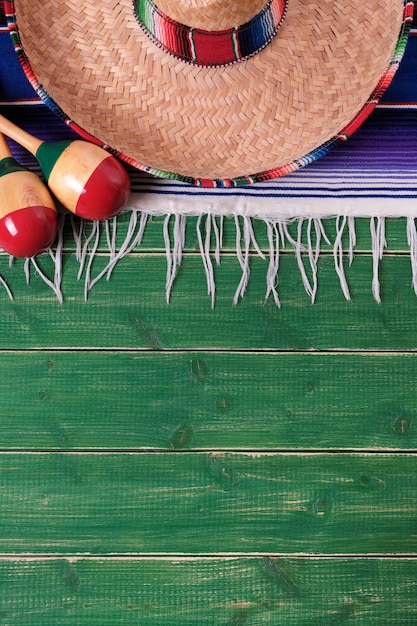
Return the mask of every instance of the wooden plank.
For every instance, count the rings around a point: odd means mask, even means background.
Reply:
[[[103,280],[93,290],[87,303],[83,300],[83,285],[77,282],[78,265],[73,255],[64,257],[64,304],[60,306],[51,290],[34,273],[30,286],[25,285],[22,262],[16,261],[15,267],[7,268],[6,259],[0,269],[14,290],[16,300],[11,303],[4,291],[1,295],[0,348],[91,347],[117,347],[141,349],[164,349],[315,350],[338,349],[371,350],[417,350],[417,299],[411,287],[411,268],[409,258],[401,256],[386,257],[381,264],[382,303],[377,305],[372,296],[372,257],[359,255],[347,271],[353,301],[345,302],[331,256],[322,257],[319,262],[319,291],[316,304],[312,306],[302,284],[296,260],[293,256],[282,257],[279,289],[283,308],[277,308],[273,302],[264,303],[267,262],[257,257],[251,260],[251,275],[248,292],[236,307],[232,307],[232,299],[242,274],[235,256],[223,258],[220,268],[216,268],[217,294],[215,309],[211,308],[201,258],[192,255],[185,257],[168,306],[165,300],[166,258],[158,255],[131,256],[120,263],[109,282]],[[43,262],[44,270],[53,273],[47,258]]]
[[[44,453],[2,453],[0,460],[1,535],[0,552],[4,554],[201,554],[260,553],[289,554],[417,554],[416,512],[417,455],[301,454],[176,453],[133,454]]]
[[[417,449],[417,354],[291,353],[144,352],[90,351],[63,352],[59,351],[19,352],[0,352],[0,414],[0,449],[114,449],[156,449],[163,450],[208,449],[285,450],[298,449]]]
[[[312,626],[324,624],[386,625],[407,626],[417,622],[416,559],[312,559],[264,557],[260,558],[150,560],[140,559],[0,560],[1,614],[3,622],[11,626],[28,626],[49,624],[95,626],[106,624],[159,626],[164,623],[173,626],[274,626],[278,624]]]

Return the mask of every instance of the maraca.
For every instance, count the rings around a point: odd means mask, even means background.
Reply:
[[[36,174],[23,167],[13,158],[5,137],[0,132],[0,246],[8,253],[17,257],[32,257],[49,247],[54,240],[57,233],[58,221],[54,202],[47,188]]]
[[[82,140],[68,140],[52,142],[43,141],[25,131],[0,115],[0,131],[24,147],[36,157],[40,165],[44,177],[50,189],[63,206],[80,217],[93,220],[103,220],[114,216],[123,208],[128,199],[130,191],[130,181],[125,169],[119,161],[103,149],[96,145]]]

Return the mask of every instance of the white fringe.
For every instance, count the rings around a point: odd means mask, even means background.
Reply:
[[[182,262],[183,251],[185,243],[186,221],[186,217],[178,214],[174,216],[169,215],[165,218],[164,227],[164,237],[167,262],[166,289],[166,301],[169,303],[173,286],[177,273],[177,271]],[[174,238],[173,245],[171,241],[169,226],[173,216],[174,220],[173,237]]]
[[[316,302],[319,286],[319,258],[326,251],[323,247],[323,241],[333,255],[335,270],[346,301],[351,299],[345,266],[350,267],[353,263],[356,244],[355,217],[350,216],[340,216],[336,218],[336,231],[332,243],[324,227],[325,220],[317,218],[297,218],[293,220],[265,220],[268,242],[268,250],[266,256],[259,246],[254,230],[254,218],[243,216],[234,216],[236,237],[235,252],[241,271],[241,277],[232,300],[233,307],[243,298],[249,285],[251,270],[250,264],[252,255],[256,255],[266,261],[265,274],[266,285],[265,304],[271,297],[277,307],[281,307],[279,291],[281,256],[283,251],[289,247],[293,249],[303,286],[312,303]],[[103,223],[95,222],[90,224],[71,215],[60,215],[57,241],[54,247],[47,251],[53,263],[54,269],[52,278],[42,269],[42,257],[27,259],[22,263],[28,285],[32,268],[54,293],[59,303],[64,301],[62,290],[62,266],[64,231],[65,222],[69,219],[75,244],[75,257],[79,266],[77,278],[84,283],[84,299],[88,299],[89,292],[102,279],[109,280],[117,264],[141,244],[150,215],[134,209],[131,213],[126,234],[122,242],[118,243],[118,218]],[[197,217],[196,229],[197,239],[211,305],[215,307],[216,293],[215,265],[220,265],[223,247],[224,217],[207,214]],[[163,231],[167,267],[166,272],[166,301],[170,301],[173,288],[183,257],[187,224],[187,216],[170,213],[164,218]],[[381,290],[379,274],[380,265],[386,246],[385,217],[372,217],[370,221],[373,266],[372,293],[376,302],[381,303]],[[417,228],[415,218],[409,217],[407,221],[407,235],[411,264],[413,289],[417,296]],[[93,276],[94,263],[98,256],[106,258],[106,264]],[[9,298],[13,300],[12,290],[4,277],[0,273],[0,284],[5,290]],[[9,267],[13,264],[14,258],[9,256]],[[107,250],[99,252],[101,244]],[[290,229],[297,234],[292,236]]]
[[[351,299],[343,262],[344,253],[343,248],[343,238],[348,218],[345,216],[341,217],[338,217],[336,221],[336,236],[333,249],[333,253],[335,264],[336,273],[338,275],[341,287],[346,300],[350,301]]]
[[[372,290],[373,296],[378,303],[381,303],[379,273],[379,264],[383,257],[383,253],[386,246],[385,231],[385,218],[371,218],[370,225],[372,240],[373,271]]]
[[[269,263],[266,278],[267,288],[265,298],[266,303],[272,293],[275,304],[280,308],[281,305],[277,289],[278,284],[278,280],[280,260],[280,252],[281,244],[283,247],[282,230],[275,222],[267,222],[267,230],[269,246]]]
[[[133,251],[141,243],[145,230],[148,216],[145,212],[140,215],[139,224],[138,223],[138,212],[132,212],[126,236],[119,250],[117,252],[117,218],[111,219],[111,228],[105,221],[105,227],[107,243],[109,250],[109,261],[101,271],[94,278],[89,280],[88,288],[88,292],[105,276],[108,282],[114,269],[119,261]],[[94,260],[94,247],[91,252],[92,260]]]
[[[206,276],[207,288],[207,292],[211,297],[212,308],[213,306],[214,308],[216,288],[213,265],[211,259],[210,253],[211,249],[211,232],[213,220],[212,215],[207,215],[205,219],[205,236],[203,239],[203,229],[202,222],[203,216],[199,216],[196,226],[197,235],[201,257]],[[216,251],[218,245],[216,242]]]
[[[236,238],[236,253],[242,272],[242,276],[234,295],[233,302],[233,306],[237,305],[239,299],[243,298],[248,286],[250,275],[250,255],[251,245],[253,246],[256,252],[262,259],[267,259],[257,243],[252,224],[251,218],[245,216],[241,217],[235,216]],[[243,223],[243,232],[241,229],[241,220]]]
[[[298,219],[297,237],[297,241],[294,241],[295,253],[303,284],[307,293],[310,297],[312,304],[316,299],[318,287],[318,262],[321,250],[321,242],[323,237],[330,246],[330,242],[325,232],[322,222],[317,218],[306,219]],[[311,276],[311,278],[308,277],[303,260],[306,252],[307,254]],[[303,244],[303,230],[305,220],[307,223],[307,241]],[[293,240],[289,239],[290,244]]]
[[[13,301],[14,299],[13,293],[12,292],[6,280],[0,275],[0,282],[6,291],[7,294],[10,300]]]
[[[349,266],[351,266],[353,262],[354,254],[354,250],[356,246],[356,238],[355,219],[351,216],[349,216],[348,219],[349,242],[349,250],[348,254],[349,262]],[[330,242],[328,241],[328,242],[330,246]]]

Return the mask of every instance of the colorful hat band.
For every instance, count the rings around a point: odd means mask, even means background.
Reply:
[[[135,11],[137,19],[142,28],[153,41],[157,45],[168,53],[179,59],[195,65],[204,66],[218,66],[227,65],[251,57],[265,47],[274,38],[285,15],[288,0],[269,0],[262,10],[250,20],[241,26],[219,31],[210,31],[189,27],[174,20],[159,9],[152,0],[134,0]]]

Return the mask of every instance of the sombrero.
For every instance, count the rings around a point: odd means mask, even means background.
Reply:
[[[280,176],[312,161],[349,136],[369,114],[389,84],[402,54],[406,21],[410,21],[414,3],[395,0],[201,0],[120,0],[15,0],[6,4],[11,32],[25,72],[42,98],[82,135],[96,139],[127,162],[156,175],[204,185],[245,184]]]

